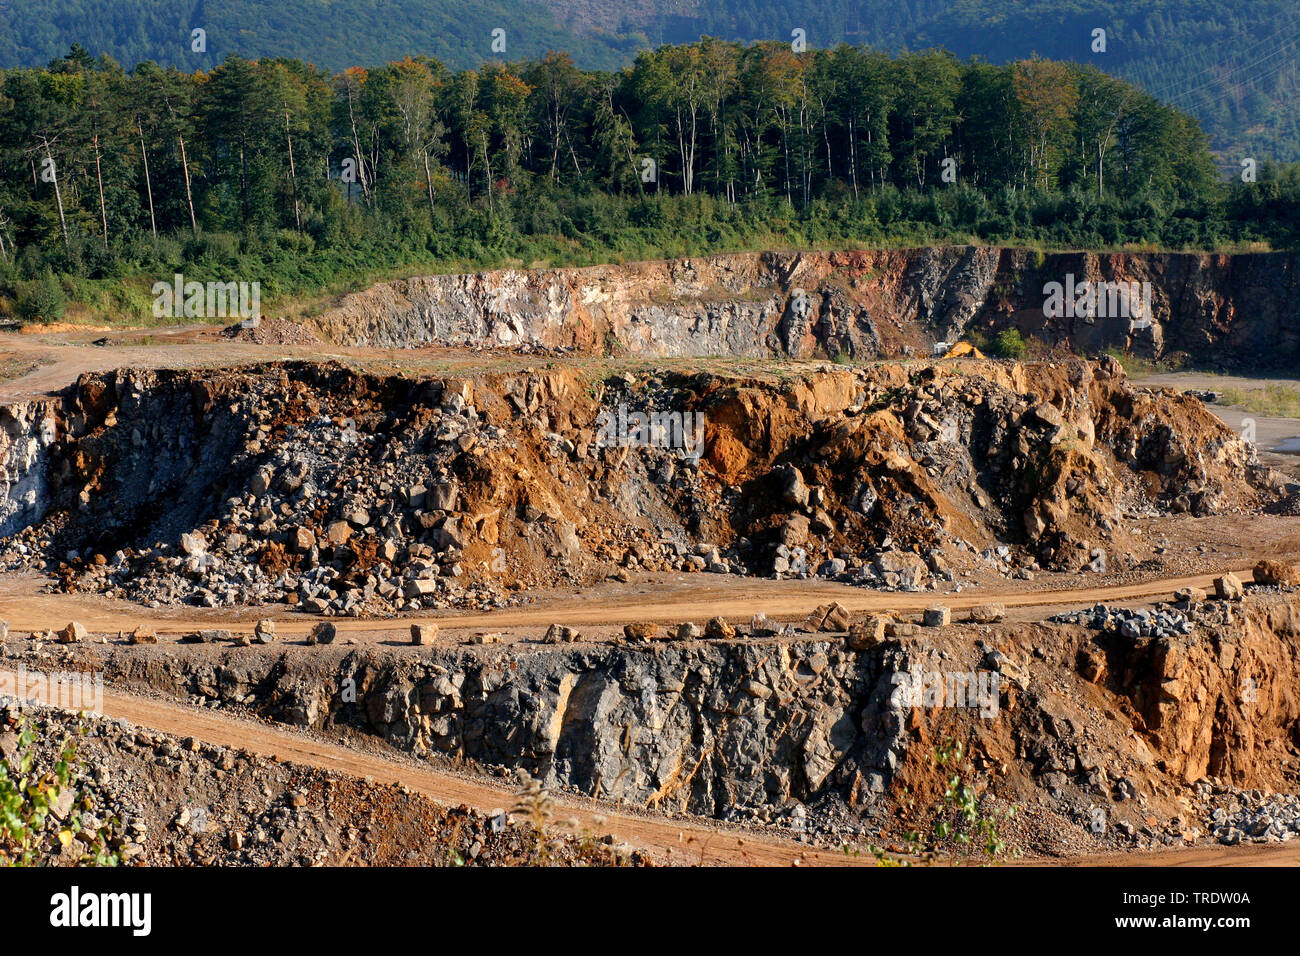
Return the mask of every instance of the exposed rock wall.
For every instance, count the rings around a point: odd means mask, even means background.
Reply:
[[[1229,623],[1212,628],[1209,639],[1203,633],[1135,641],[1113,635],[1100,639],[1105,665],[1089,670],[1098,683],[1132,703],[1136,722],[1164,754],[1169,771],[1190,782],[1212,775],[1254,786],[1262,782],[1256,766],[1266,758],[1286,763],[1300,727],[1300,657],[1296,656],[1300,627],[1300,609],[1290,601],[1228,612]],[[1085,652],[1083,657],[1100,663],[1103,658]]]
[[[1209,774],[1246,788],[1284,786],[1300,721],[1296,666],[1300,627],[1295,601],[1268,596],[1231,607],[1212,601],[1194,615],[1195,627],[1183,636],[1145,639],[1044,624],[931,628],[860,651],[847,649],[841,636],[625,644],[440,646],[412,651],[342,648],[230,648],[189,656],[158,648],[112,646],[92,651],[108,681],[199,698],[208,706],[245,708],[273,720],[324,731],[357,730],[417,756],[443,756],[525,770],[554,787],[634,804],[726,818],[768,814],[834,792],[853,805],[868,806],[884,795],[898,797],[933,772],[932,749],[945,740],[968,740],[979,765],[1029,785],[1102,796],[1127,786],[1152,795],[1166,780],[1197,781]],[[941,698],[898,698],[899,673],[999,673],[992,713]]]
[[[865,794],[882,792],[903,748],[901,714],[889,706],[891,674],[906,656],[898,649],[869,655],[848,651],[837,641],[660,644],[640,649],[603,645],[574,648],[437,648],[419,658],[358,652],[325,663],[312,656],[224,654],[219,662],[183,662],[174,656],[113,654],[108,677],[174,688],[226,704],[243,704],[277,720],[318,729],[348,726],[375,734],[398,748],[420,755],[438,754],[526,770],[553,788],[561,787],[636,805],[685,810],[718,817],[807,798],[828,785],[855,786]]]
[[[49,500],[48,477],[49,452],[57,437],[56,401],[34,401],[0,407],[0,538],[33,524],[43,516]]]
[[[991,334],[1013,325],[1046,340],[1092,353],[1114,345],[1153,357],[1183,351],[1202,364],[1242,367],[1293,367],[1300,359],[1300,307],[1297,303],[1297,262],[1295,254],[1062,253],[1046,255],[1025,250],[978,247],[928,247],[911,250],[740,254],[575,269],[517,270],[421,277],[385,283],[345,297],[337,307],[312,320],[319,334],[341,344],[399,347],[439,344],[467,347],[538,347],[651,356],[817,356],[890,357],[958,338],[970,328]],[[1150,283],[1152,319],[1046,317],[1044,285],[1073,275],[1075,281]]]

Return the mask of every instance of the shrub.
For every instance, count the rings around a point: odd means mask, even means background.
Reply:
[[[1012,327],[1004,330],[998,334],[995,340],[993,350],[1000,357],[1012,359],[1021,359],[1027,351],[1028,345],[1017,328]]]
[[[51,270],[47,269],[42,276],[30,282],[20,284],[16,302],[16,311],[20,320],[26,323],[36,322],[49,323],[56,321],[63,316],[67,305],[62,286]]]

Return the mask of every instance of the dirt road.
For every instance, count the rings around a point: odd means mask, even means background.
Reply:
[[[81,374],[124,368],[189,368],[226,367],[296,358],[316,361],[347,358],[332,347],[312,346],[261,345],[222,338],[217,328],[206,325],[144,330],[134,333],[110,333],[104,345],[94,345],[91,340],[103,335],[102,331],[66,334],[0,334],[0,357],[28,360],[38,365],[26,374],[0,383],[0,403],[21,401],[53,394],[73,383]]]
[[[226,338],[216,326],[188,326],[184,327],[118,331],[103,336],[103,331],[29,335],[0,332],[0,358],[34,364],[30,372],[0,381],[0,403],[17,402],[54,394],[72,384],[81,374],[119,369],[226,368],[282,361],[337,362],[379,373],[398,372],[409,375],[446,374],[462,369],[512,371],[535,364],[534,358],[505,351],[481,352],[435,346],[399,349],[338,346],[326,343],[314,345],[263,344]],[[574,356],[571,365],[601,364],[599,357]],[[702,360],[666,360],[659,365],[687,363],[693,367],[708,365]]]
[[[837,600],[851,611],[917,611],[940,602],[956,610],[998,601],[1032,619],[1053,608],[1171,596],[1176,589],[1186,587],[1211,588],[1216,573],[1155,579],[1129,585],[1041,591],[979,589],[959,594],[915,593],[883,593],[830,582],[725,578],[696,584],[703,574],[660,585],[596,586],[580,594],[556,594],[535,606],[474,613],[419,614],[392,620],[332,618],[338,629],[361,642],[385,640],[417,623],[435,622],[443,629],[480,629],[543,628],[556,621],[573,626],[620,626],[630,621],[651,621],[663,624],[721,616],[746,621],[760,608],[773,620],[800,621],[817,605]],[[319,618],[270,608],[200,610],[195,608],[149,609],[92,595],[37,593],[42,582],[34,577],[0,577],[0,619],[8,620],[11,630],[40,630],[76,619],[94,633],[110,633],[148,624],[161,636],[175,638],[202,628],[251,629],[256,620],[268,617],[277,620],[277,634],[305,635]],[[1249,580],[1250,566],[1232,569]]]

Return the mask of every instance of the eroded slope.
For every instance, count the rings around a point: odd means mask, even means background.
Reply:
[[[24,476],[10,492],[24,496],[2,553],[5,568],[43,568],[65,589],[91,589],[141,600],[214,606],[285,601],[315,612],[365,614],[454,605],[499,606],[522,589],[598,579],[627,568],[829,578],[913,590],[952,576],[951,565],[1100,570],[1137,563],[1127,518],[1186,512],[1206,516],[1254,508],[1277,493],[1277,479],[1255,464],[1252,449],[1193,398],[1133,388],[1116,362],[887,364],[855,369],[810,364],[777,376],[637,370],[600,377],[565,368],[439,380],[365,375],[335,365],[281,364],[230,371],[129,371],[87,376],[39,414],[10,414],[46,437],[17,436],[26,451]],[[617,424],[664,412],[698,416],[699,437],[668,448],[663,435]]]

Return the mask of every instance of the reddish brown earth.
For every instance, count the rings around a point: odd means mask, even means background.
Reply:
[[[958,612],[994,601],[1006,605],[1011,638],[1029,656],[1039,624],[1054,612],[1097,604],[1147,606],[1189,586],[1213,591],[1213,578],[1228,570],[1247,580],[1259,559],[1300,562],[1300,518],[1262,512],[1230,469],[1213,464],[1207,473],[1226,488],[1224,513],[1200,515],[1166,513],[1125,522],[1142,532],[1121,541],[1145,558],[1140,567],[1085,574],[1073,568],[1020,581],[974,570],[961,593],[891,593],[814,579],[800,581],[634,570],[623,583],[594,577],[576,588],[551,582],[529,590],[530,605],[489,612],[406,612],[395,620],[332,618],[343,642],[365,649],[407,644],[410,624],[435,621],[441,629],[436,646],[456,646],[487,630],[524,649],[553,622],[582,627],[587,643],[611,643],[633,621],[669,625],[721,616],[743,625],[759,610],[773,620],[797,624],[816,606],[838,601],[858,619],[871,612],[914,615],[939,601]],[[36,365],[33,371],[0,383],[0,403],[26,400],[64,389],[78,376],[118,368],[210,368],[289,359],[335,359],[367,372],[472,376],[523,372],[536,362],[513,354],[489,355],[443,349],[379,349],[235,341],[203,327],[107,335],[107,345],[91,344],[101,333],[0,336],[0,357]],[[1281,692],[1264,724],[1232,726],[1247,757],[1237,763],[1205,751],[1201,737],[1216,717],[1194,691],[1172,714],[1155,692],[1166,675],[1131,661],[1132,676],[1088,683],[1075,669],[1074,650],[1090,636],[1057,628],[1043,639],[1055,654],[1035,674],[1081,697],[1107,746],[1123,750],[1125,720],[1166,756],[1166,766],[1150,774],[1162,812],[1176,806],[1180,785],[1203,778],[1217,759],[1217,775],[1244,785],[1285,789],[1299,717],[1291,692]],[[402,784],[439,802],[490,811],[509,802],[512,790],[487,776],[423,763],[383,747],[326,741],[318,735],[195,707],[161,692],[150,698],[111,687],[104,712],[178,738],[189,737],[342,774]],[[175,655],[208,654],[175,641],[198,628],[250,632],[257,619],[274,618],[286,652],[315,653],[297,642],[317,620],[281,605],[208,610],[190,607],[149,608],[83,591],[52,593],[44,576],[0,575],[0,614],[13,638],[78,621],[92,633],[109,637],[147,623]],[[565,814],[646,851],[660,862],[764,865],[873,863],[874,857],[812,848],[761,830],[733,827],[700,817],[672,818],[568,795],[558,798]],[[711,419],[709,465],[723,483],[740,483],[760,473],[806,429],[806,408],[843,404],[832,369],[786,407],[757,397],[752,384],[781,367],[761,360],[721,363],[749,380]],[[1052,453],[1053,472],[1035,489],[1044,533],[1059,533],[1062,541],[1096,537],[1095,515],[1112,500],[1109,452],[1073,447]],[[1300,861],[1300,843],[1273,846],[1187,846],[1157,851],[1074,853],[1064,843],[1053,856],[1024,857],[1022,863],[1121,865],[1275,865]],[[1188,432],[1205,433],[1218,426],[1209,412],[1190,400],[1144,394],[1135,413],[1127,386],[1100,378],[1087,384],[1097,435],[1163,416]],[[830,487],[845,470],[878,467],[904,437],[900,418],[881,412],[869,439],[835,433],[837,459],[809,478]],[[948,533],[979,539],[984,530],[966,513],[948,509],[944,491],[913,464],[905,484],[951,522]],[[1068,423],[1078,388],[1063,365],[1034,384],[1040,398],[1064,405]],[[1192,658],[1186,678],[1213,698],[1225,678],[1209,656]],[[1258,634],[1243,639],[1276,669],[1286,669],[1294,644],[1268,643]],[[1015,744],[991,731],[980,739],[983,760],[1016,764]],[[1026,392],[1019,372],[991,365],[954,365],[953,382],[972,370]],[[1039,793],[1027,770],[1008,773],[1005,791],[1032,805]],[[1069,480],[1084,476],[1089,484],[1076,510],[1054,510]],[[933,783],[925,766],[904,767],[899,779],[919,792]],[[675,370],[717,370],[709,359],[662,361]],[[905,386],[912,368],[902,364],[878,374]],[[924,744],[946,731],[942,724],[912,728]],[[595,369],[600,359],[571,359],[577,370]],[[967,632],[955,629],[951,641],[966,641]],[[1122,654],[1112,660],[1112,670],[1125,668]],[[581,499],[560,502],[582,510]]]

